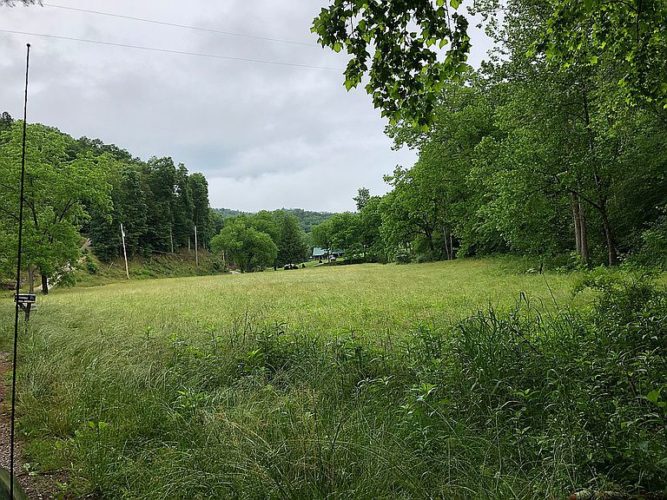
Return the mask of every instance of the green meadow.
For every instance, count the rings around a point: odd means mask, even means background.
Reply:
[[[583,488],[660,489],[664,431],[648,402],[627,393],[627,362],[640,374],[631,379],[633,391],[648,395],[662,376],[663,356],[655,347],[619,344],[618,328],[660,332],[666,300],[647,280],[601,274],[597,291],[572,294],[581,274],[533,273],[522,260],[484,259],[408,265],[348,265],[243,274],[121,282],[97,287],[58,289],[40,300],[28,329],[20,335],[19,432],[29,473],[57,478],[57,492],[66,497],[147,498],[559,498]],[[2,350],[9,348],[12,302],[2,299]],[[629,311],[622,318],[608,312]],[[600,378],[610,384],[600,389]]]
[[[292,271],[270,270],[259,273],[120,282],[102,287],[64,289],[40,300],[39,313],[35,315],[35,327],[46,321],[53,328],[65,327],[71,332],[87,333],[101,328],[114,335],[144,335],[147,329],[159,336],[177,334],[189,337],[215,332],[223,332],[245,321],[257,329],[281,323],[291,332],[330,336],[353,332],[360,335],[399,335],[421,323],[440,325],[461,318],[489,305],[508,306],[514,303],[523,291],[532,300],[550,304],[555,300],[562,305],[571,304],[573,275],[525,273],[530,267],[508,259],[484,259],[405,265],[366,264],[312,267]]]

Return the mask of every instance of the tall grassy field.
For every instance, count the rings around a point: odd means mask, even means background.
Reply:
[[[185,278],[122,282],[102,287],[63,289],[46,298],[40,298],[39,312],[34,318],[35,327],[65,328],[74,339],[103,328],[110,335],[144,335],[148,329],[155,335],[173,335],[196,336],[208,332],[222,332],[246,322],[259,329],[277,323],[285,325],[290,331],[331,336],[353,332],[360,335],[399,335],[419,323],[440,324],[461,318],[489,304],[509,306],[514,303],[523,291],[533,300],[551,304],[554,299],[563,305],[571,303],[572,275],[555,274],[543,275],[526,273],[511,261],[497,259],[456,261],[403,266],[374,264],[310,268],[298,270]]]
[[[571,294],[576,275],[527,273],[512,260],[488,259],[413,265],[367,265],[324,267],[263,273],[123,282],[100,287],[61,289],[41,300],[20,345],[20,433],[33,471],[65,473],[64,492],[75,496],[91,494],[106,498],[418,498],[556,498],[594,480],[603,482],[592,461],[609,420],[606,411],[596,414],[597,429],[573,406],[591,404],[585,383],[573,382],[599,376],[597,362],[586,372],[589,355],[580,349],[590,330],[579,316],[558,312],[589,305],[591,296]],[[3,349],[9,346],[12,303],[0,300]],[[625,463],[620,470],[654,480],[653,458],[641,462],[638,473]],[[605,356],[607,347],[593,346]]]

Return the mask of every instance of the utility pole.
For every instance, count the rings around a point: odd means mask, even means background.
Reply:
[[[196,266],[197,267],[199,266],[198,255],[198,246],[197,231],[197,227],[195,224],[194,229],[194,246],[195,250]]]
[[[125,266],[127,278],[128,280],[130,279],[128,263],[126,250],[125,237],[125,233],[123,228],[123,224],[121,222],[120,226],[121,230],[122,242],[125,265]]]

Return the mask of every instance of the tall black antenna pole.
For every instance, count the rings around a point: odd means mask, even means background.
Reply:
[[[15,437],[15,412],[17,365],[18,329],[20,307],[18,297],[21,285],[23,221],[24,195],[25,166],[26,148],[27,120],[28,84],[30,51],[30,44],[27,44],[25,84],[23,127],[20,190],[19,207],[18,240],[15,309],[15,322],[13,346],[12,375],[11,415],[10,422],[10,498],[14,499],[14,459]]]

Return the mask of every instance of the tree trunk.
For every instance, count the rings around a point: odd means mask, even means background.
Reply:
[[[449,237],[449,242],[450,256],[450,260],[453,260],[454,258],[453,245],[453,238],[452,233],[450,230]]]
[[[614,266],[618,264],[618,257],[614,241],[613,233],[609,221],[606,209],[606,206],[603,205],[601,212],[604,233],[607,247],[608,251],[608,263],[610,266]]]
[[[580,234],[579,238],[580,242],[580,253],[582,262],[586,265],[589,265],[590,259],[587,231],[587,223],[584,210],[584,207],[579,199],[577,201],[580,226]]]
[[[574,226],[575,244],[577,254],[581,256],[581,242],[580,237],[581,229],[579,209],[579,206],[576,194],[572,193],[571,196],[571,202],[573,217]]]
[[[29,293],[34,293],[34,267],[31,265],[29,265],[27,270],[28,274]]]
[[[575,238],[576,250],[583,263],[587,265],[589,262],[589,254],[587,232],[587,226],[584,212],[584,208],[577,194],[572,192],[572,207],[575,230]]]
[[[46,274],[42,273],[41,274],[42,292],[44,295],[48,295],[49,291],[48,278]]]
[[[445,227],[443,227],[443,231],[444,249],[447,260],[450,260],[450,253],[448,243],[448,238],[447,231]]]
[[[603,227],[608,253],[608,264],[611,266],[618,264],[618,258],[613,235],[607,212],[607,191],[605,188],[605,184],[595,168],[595,163],[593,163],[593,172],[595,184],[598,194],[599,203],[595,207],[600,213],[602,219]],[[588,95],[584,91],[584,115],[586,128],[587,132],[589,148],[593,162],[595,150],[588,103]]]
[[[435,255],[436,253],[432,235],[429,231],[428,233],[427,231],[426,236],[428,244],[428,247],[432,255]]]

